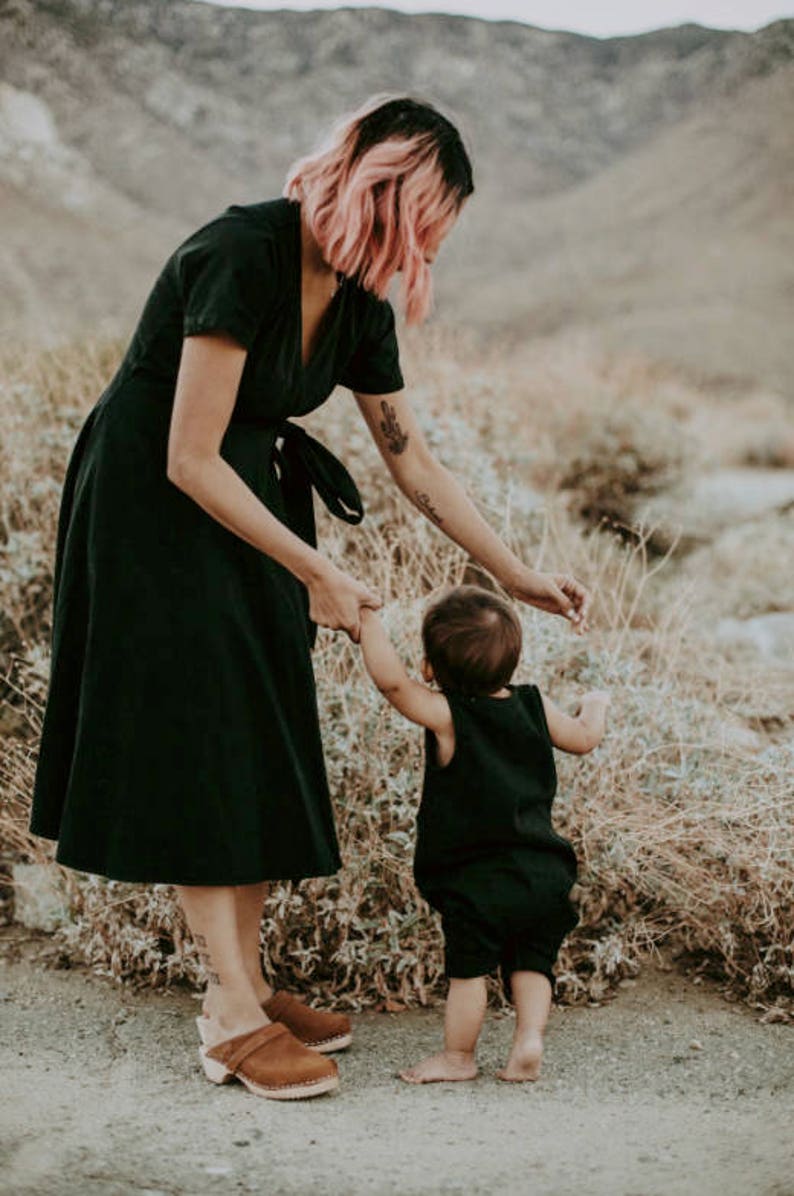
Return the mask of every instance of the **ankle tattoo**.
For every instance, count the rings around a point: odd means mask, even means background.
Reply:
[[[221,980],[219,974],[214,970],[210,954],[207,949],[207,941],[205,936],[196,933],[194,939],[198,948],[198,955],[203,967],[208,984],[219,986],[221,985]]]

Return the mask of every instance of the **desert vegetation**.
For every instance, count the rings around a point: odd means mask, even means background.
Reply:
[[[405,370],[423,427],[442,458],[462,477],[486,514],[524,557],[540,567],[573,570],[595,593],[593,629],[584,639],[548,615],[524,608],[525,651],[519,680],[535,680],[565,706],[587,687],[607,687],[614,694],[607,740],[590,758],[558,757],[557,825],[574,842],[581,864],[578,897],[581,921],[560,958],[559,993],[563,1001],[601,1001],[654,954],[717,977],[730,997],[746,999],[772,1020],[791,1016],[794,969],[794,835],[791,744],[792,674],[780,650],[764,656],[746,637],[730,637],[723,627],[785,614],[790,603],[791,510],[780,496],[792,464],[783,400],[761,391],[726,394],[643,358],[607,355],[585,336],[570,335],[510,348],[441,329],[404,337]],[[430,1002],[441,992],[440,930],[414,890],[411,874],[413,824],[421,778],[421,735],[386,707],[366,678],[355,646],[343,636],[321,632],[315,655],[325,744],[345,867],[332,880],[273,886],[263,929],[267,965],[275,976],[349,1007],[397,1008]],[[116,365],[122,346],[112,340],[75,343],[56,350],[6,349],[0,389],[0,727],[2,734],[0,841],[6,914],[13,912],[12,864],[48,861],[53,846],[27,833],[27,815],[47,674],[53,550],[61,479],[76,430]],[[405,659],[418,665],[420,613],[427,594],[440,584],[483,577],[391,485],[348,393],[339,391],[308,423],[314,432],[344,457],[363,493],[368,518],[354,530],[320,512],[320,536],[326,552],[381,593],[386,621]],[[128,885],[63,870],[71,918],[57,933],[64,961],[83,958],[102,971],[141,984],[200,983],[201,967],[169,888]],[[774,495],[721,527],[718,513],[688,536],[692,487],[724,470],[774,474]],[[661,498],[673,497],[657,523],[647,518]]]

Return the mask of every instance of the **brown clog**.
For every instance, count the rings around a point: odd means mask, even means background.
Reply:
[[[353,1040],[350,1019],[345,1015],[316,1010],[305,1004],[293,995],[279,989],[262,1007],[269,1020],[284,1024],[303,1045],[316,1052],[325,1053],[346,1049]]]
[[[236,1078],[257,1095],[272,1099],[287,1100],[314,1097],[336,1089],[339,1083],[338,1070],[335,1062],[321,1057],[301,1044],[283,1024],[273,1023],[233,1037],[213,1046],[200,1046],[199,1050],[205,1074],[214,1083],[222,1084]]]

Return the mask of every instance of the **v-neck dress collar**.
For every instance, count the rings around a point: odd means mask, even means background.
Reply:
[[[298,363],[301,380],[311,373],[321,361],[324,353],[334,341],[333,335],[342,309],[342,298],[348,281],[342,274],[340,284],[334,293],[320,321],[317,331],[314,347],[307,361],[303,361],[302,265],[301,206],[299,201],[288,201],[291,209],[293,232],[293,247],[295,266],[292,274],[293,280],[293,300],[295,304],[295,322],[297,329],[297,343]]]

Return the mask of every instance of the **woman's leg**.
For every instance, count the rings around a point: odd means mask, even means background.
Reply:
[[[346,1015],[319,1011],[282,991],[275,996],[275,1001],[267,1006],[266,1012],[270,1020],[284,1024],[304,1044],[324,1053],[343,1049],[349,1045],[352,1039],[350,1022]],[[267,882],[235,887],[238,937],[247,974],[260,1005],[271,1001],[275,992],[263,977],[260,938],[262,911],[268,888]]]
[[[543,1051],[543,1035],[551,1007],[552,987],[548,977],[538,972],[526,971],[515,971],[510,978],[513,1000],[516,1010],[516,1026],[510,1055],[504,1068],[497,1073],[500,1079],[514,1081],[533,1081],[539,1078]]]
[[[235,886],[234,890],[238,935],[246,970],[260,1004],[273,996],[273,989],[263,978],[260,935],[263,908],[268,889],[267,881],[255,884]]]
[[[411,1083],[420,1083],[474,1079],[478,1072],[475,1060],[475,1051],[483,1021],[487,1000],[485,977],[466,979],[451,979],[445,1011],[445,1041],[444,1050],[423,1060],[412,1068],[400,1073],[401,1078]]]
[[[212,1024],[208,1033],[219,1042],[238,1034],[249,1032],[269,1022],[262,1009],[257,990],[252,982],[240,935],[236,890],[234,886],[174,886],[206,972],[207,988],[203,1008]]]
[[[350,1020],[344,1015],[315,1010],[283,992],[276,995],[274,1005],[268,1005],[266,1014],[262,1007],[274,997],[273,990],[262,975],[260,937],[262,909],[267,892],[267,881],[254,884],[228,887],[234,914],[232,926],[228,922],[228,909],[224,914],[223,933],[227,957],[244,976],[246,992],[246,1009],[250,1012],[252,995],[265,1022],[274,1021],[282,1023],[304,1044],[323,1053],[344,1049],[352,1040]],[[210,959],[214,958],[211,944],[205,931],[198,931],[205,941],[203,946],[194,932],[210,980],[201,1009],[207,1020],[201,1019],[200,1034],[206,1043],[218,1041],[231,1036],[226,1030],[220,1032],[216,1011],[219,1007],[219,998],[212,981]],[[189,925],[194,929],[188,914]],[[263,1024],[261,1017],[256,1024]]]

